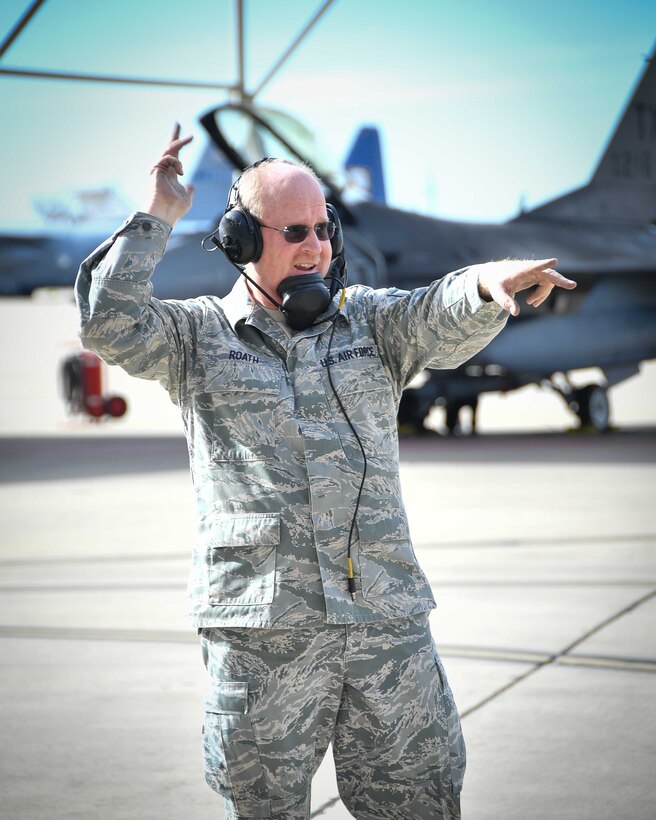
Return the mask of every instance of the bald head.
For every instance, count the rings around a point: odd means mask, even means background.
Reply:
[[[305,164],[296,164],[284,159],[275,158],[266,161],[244,172],[239,182],[239,201],[257,220],[265,220],[267,211],[282,200],[291,205],[300,188],[324,200],[323,192],[317,176],[311,167]]]

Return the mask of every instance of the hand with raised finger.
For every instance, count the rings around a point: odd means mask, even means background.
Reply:
[[[143,210],[165,221],[171,226],[191,208],[194,190],[193,185],[183,185],[178,178],[185,173],[179,157],[180,150],[194,138],[190,135],[180,139],[180,125],[176,123],[169,141],[162,155],[151,170],[151,182],[149,190],[148,206]]]
[[[481,265],[479,272],[479,292],[484,301],[494,301],[513,316],[517,316],[520,311],[519,305],[514,297],[519,292],[537,285],[536,290],[527,297],[527,304],[537,307],[546,300],[555,286],[570,290],[576,287],[576,282],[561,275],[553,267],[558,259],[552,258],[544,260],[506,260]]]

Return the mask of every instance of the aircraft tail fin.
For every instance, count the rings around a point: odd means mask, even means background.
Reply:
[[[638,223],[656,223],[656,51],[655,47],[628,103],[622,113],[588,185],[536,208],[525,215],[559,219],[609,220]]]
[[[656,182],[656,47],[647,61],[646,66],[631,98],[623,112],[590,182],[620,181],[627,182]]]
[[[364,189],[371,200],[382,203],[386,203],[386,194],[382,160],[380,137],[378,129],[372,126],[364,126],[358,133],[344,163],[345,170],[357,178],[358,187]]]

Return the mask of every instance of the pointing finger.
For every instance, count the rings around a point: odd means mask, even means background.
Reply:
[[[563,276],[554,269],[558,262],[557,258],[538,260],[534,263],[532,271],[535,277],[536,283],[542,283],[546,279],[550,281],[555,285],[569,289],[576,287],[576,282]]]
[[[554,284],[550,282],[542,282],[526,299],[526,303],[536,308],[546,300],[553,289]]]
[[[545,280],[552,283],[552,284],[566,289],[572,289],[576,287],[577,283],[573,280],[567,278],[551,268],[548,268],[543,271],[541,276],[539,276],[537,281],[541,284],[545,283]]]
[[[177,154],[182,147],[187,144],[193,139],[193,135],[189,135],[183,138],[180,137],[181,130],[181,126],[179,122],[175,122],[167,145],[163,152],[165,154]]]
[[[556,266],[558,261],[557,258],[549,258],[551,259],[535,260],[532,264],[532,268],[535,270],[542,270],[551,269]]]

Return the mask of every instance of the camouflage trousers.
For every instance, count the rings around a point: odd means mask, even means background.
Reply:
[[[376,623],[308,629],[206,628],[199,630],[204,661],[213,681],[205,706],[204,738],[205,774],[208,784],[226,799],[227,818],[276,818],[296,820],[309,817],[311,780],[332,741],[340,796],[351,814],[359,820],[432,820],[460,818],[459,798],[465,766],[465,749],[457,710],[428,626],[427,612],[412,617]]]

